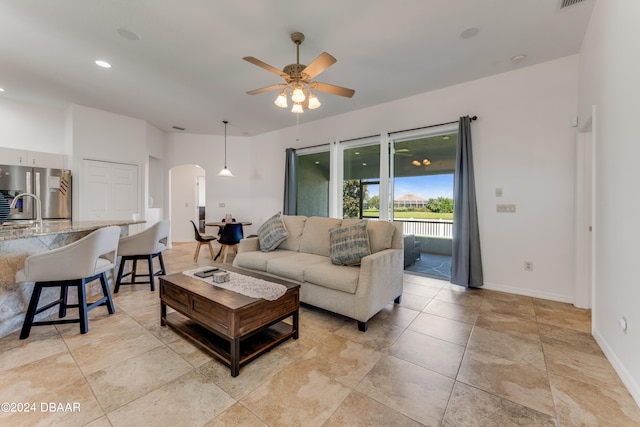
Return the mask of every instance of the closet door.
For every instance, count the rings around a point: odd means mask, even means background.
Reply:
[[[127,164],[89,160],[84,159],[83,164],[83,174],[81,179],[80,210],[80,220],[112,220],[131,219],[133,214],[138,213],[138,166]]]

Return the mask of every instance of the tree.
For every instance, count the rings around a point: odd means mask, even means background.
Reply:
[[[375,209],[379,210],[380,208],[380,203],[379,196],[375,195],[377,196],[372,196],[369,200],[369,208],[371,209]]]
[[[427,202],[426,207],[430,212],[439,213],[453,213],[453,201],[451,198],[441,197],[436,198],[438,199],[430,198]]]
[[[359,180],[343,180],[343,218],[359,218],[360,212],[359,185]]]

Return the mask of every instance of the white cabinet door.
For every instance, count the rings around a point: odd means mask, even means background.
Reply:
[[[18,165],[27,166],[27,150],[23,150],[3,147],[0,147],[0,164],[11,165]]]
[[[126,164],[88,160],[83,160],[83,174],[81,179],[80,210],[80,220],[107,220],[132,219],[132,215],[138,212],[138,166]]]
[[[64,156],[61,154],[48,153],[44,152],[28,151],[27,154],[27,166],[49,168],[62,169],[64,165]]]

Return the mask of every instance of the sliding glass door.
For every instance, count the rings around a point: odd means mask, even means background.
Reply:
[[[378,140],[374,143],[362,144],[343,144],[342,149],[342,218],[348,218],[379,217],[380,181],[380,154],[381,148]],[[371,208],[373,204],[378,208]]]

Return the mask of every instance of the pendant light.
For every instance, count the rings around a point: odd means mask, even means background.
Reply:
[[[218,174],[218,176],[234,177],[233,176],[232,174],[227,167],[226,160],[226,155],[227,151],[226,147],[227,131],[227,127],[228,121],[224,120],[223,121],[225,127],[224,146],[224,167]]]

